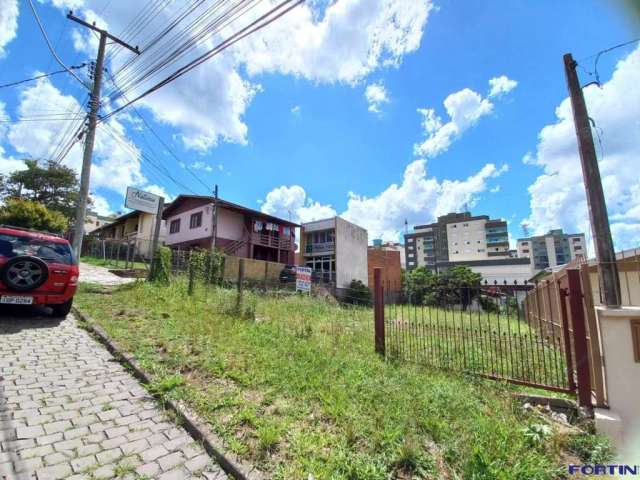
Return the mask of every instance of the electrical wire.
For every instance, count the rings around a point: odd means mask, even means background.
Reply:
[[[40,80],[42,78],[52,77],[53,75],[57,75],[61,73],[66,73],[66,70],[56,70],[55,72],[45,73],[41,75],[36,75],[35,77],[27,78],[23,80],[19,80],[16,82],[6,83],[0,86],[0,88],[14,87],[17,85],[22,85],[23,83],[32,82],[36,80]],[[79,70],[77,69],[82,68],[87,65],[84,63],[81,65],[73,65],[68,69],[75,70]]]
[[[590,75],[593,73],[595,76],[595,83],[601,87],[601,84],[598,69],[598,63],[602,55],[612,51],[635,43],[640,42],[640,37],[632,40],[615,45],[602,50],[590,56],[582,58],[578,63],[582,61],[590,59],[595,57],[594,66],[594,72],[590,72],[585,69],[586,72]]]
[[[304,0],[285,0],[257,19],[223,41],[213,48],[193,60],[166,78],[132,100],[129,101],[112,111],[101,119],[101,121],[109,118],[136,102],[166,85],[174,81],[206,61],[220,53],[237,42],[272,23],[284,15],[297,6],[304,2]],[[283,9],[287,4],[291,4],[293,1],[294,3]]]
[[[204,187],[207,192],[209,191],[209,186],[201,180],[199,176],[192,171],[187,164],[188,163],[182,161],[173,150],[157,133],[135,106],[132,105],[132,109],[136,116],[140,118],[144,125],[180,165],[184,165],[186,170]],[[115,87],[119,88],[109,70],[106,70],[107,75]],[[123,98],[128,101],[127,97],[123,93]]]
[[[115,141],[131,152],[133,155],[138,156],[145,161],[157,171],[161,175],[167,178],[180,188],[190,192],[193,194],[197,194],[195,191],[178,180],[172,175],[170,171],[154,158],[148,155],[141,149],[134,148],[127,139],[122,137],[112,126],[107,123],[101,123],[100,125],[107,127],[105,131],[113,137]]]
[[[43,36],[48,47],[50,52],[57,62],[63,69],[69,73],[81,84],[88,90],[89,88],[71,69],[64,64],[57,54],[49,39],[45,29],[36,10],[32,0],[28,0],[30,6],[36,21]]]

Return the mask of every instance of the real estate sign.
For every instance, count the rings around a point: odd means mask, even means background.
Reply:
[[[311,288],[312,274],[312,268],[307,267],[296,266],[296,291],[310,292]]]
[[[160,196],[132,187],[127,187],[125,203],[125,207],[144,212],[152,214],[157,214],[160,200]]]

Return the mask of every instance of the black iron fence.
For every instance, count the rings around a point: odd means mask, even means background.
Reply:
[[[519,384],[565,393],[574,393],[577,388],[577,377],[584,369],[582,363],[586,349],[586,338],[576,338],[575,323],[571,336],[568,327],[560,322],[553,333],[543,327],[527,308],[521,285],[487,285],[434,287],[423,292],[419,299],[391,299],[385,295],[383,287],[374,281],[376,350],[390,360],[416,363],[437,368],[456,370]],[[563,296],[559,301],[567,301]]]

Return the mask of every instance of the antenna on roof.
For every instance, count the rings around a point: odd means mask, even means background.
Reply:
[[[406,218],[405,218],[404,222],[405,228],[405,234],[409,233],[408,232],[408,222]]]

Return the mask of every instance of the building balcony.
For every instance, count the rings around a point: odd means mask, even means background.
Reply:
[[[307,244],[305,248],[305,254],[326,254],[333,253],[335,249],[335,242],[325,242],[319,243]]]
[[[285,250],[290,250],[292,246],[292,241],[288,238],[281,238],[275,235],[264,233],[253,233],[251,236],[251,244],[256,245],[267,247]]]

